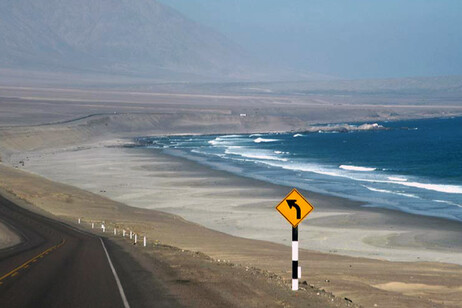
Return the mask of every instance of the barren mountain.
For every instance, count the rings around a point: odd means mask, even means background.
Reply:
[[[218,33],[193,21],[186,18],[176,11],[153,0],[1,0],[0,5],[0,67],[56,71],[69,71],[123,73],[133,75],[174,78],[178,76],[193,78],[199,76],[233,78],[246,78],[253,74],[249,58],[240,48]]]

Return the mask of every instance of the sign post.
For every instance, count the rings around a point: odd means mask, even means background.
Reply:
[[[292,290],[298,290],[298,250],[299,252],[298,245],[298,226],[296,227],[292,227]]]
[[[301,269],[298,265],[298,254],[299,250],[298,239],[298,226],[300,223],[314,208],[295,188],[275,207],[286,219],[292,226],[292,290],[297,292],[298,288],[298,280],[301,275]]]

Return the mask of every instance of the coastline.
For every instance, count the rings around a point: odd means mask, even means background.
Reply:
[[[281,276],[285,285],[290,286],[290,248],[284,245],[266,241],[247,239],[219,232],[185,220],[178,216],[155,210],[131,207],[99,195],[64,184],[54,182],[37,175],[0,164],[0,192],[4,195],[24,200],[23,206],[49,216],[56,217],[68,223],[75,224],[77,217],[82,217],[84,223],[105,221],[109,229],[113,226],[123,227],[146,234],[151,242],[178,247],[188,256],[200,252],[212,257],[214,262],[227,267],[231,264],[241,265],[244,271],[268,272],[270,278],[274,274]],[[447,306],[455,308],[462,299],[460,289],[462,285],[462,266],[436,262],[392,262],[366,258],[350,257],[332,253],[324,253],[311,250],[300,249],[300,259],[302,270],[302,281],[306,280],[311,285],[323,290],[341,298],[346,297],[364,306],[423,307]],[[174,169],[172,165],[164,166],[163,177],[169,176],[170,185],[175,178],[171,173],[185,168],[178,163]],[[141,166],[146,163],[137,155],[132,155],[131,159],[138,159]],[[87,160],[98,161],[97,157],[88,157],[88,153],[83,153]],[[216,175],[213,180],[218,184],[223,180]],[[94,177],[103,176],[98,174],[98,170],[92,169]],[[118,168],[118,166],[108,163],[107,168]],[[265,189],[266,183],[261,183],[259,189]],[[290,230],[284,220],[284,230]],[[158,168],[166,161],[158,161]],[[130,180],[130,174],[125,173],[126,179]],[[192,185],[191,189],[198,190],[198,186]],[[171,157],[159,156],[170,161]],[[169,197],[175,200],[176,194]],[[75,154],[86,150],[74,151]],[[120,190],[122,186],[113,186]],[[274,212],[273,203],[270,210]],[[288,231],[283,235],[289,237]],[[112,150],[121,148],[108,148]],[[200,169],[204,167],[195,165]],[[306,226],[310,222],[309,217]]]
[[[68,94],[55,89],[25,90],[11,89],[11,96],[19,98],[6,113],[0,115],[0,150],[4,164],[0,163],[0,192],[14,195],[26,201],[24,206],[69,223],[75,223],[80,216],[85,223],[106,221],[109,227],[122,226],[147,234],[149,239],[166,246],[173,246],[185,251],[192,251],[184,258],[189,258],[197,252],[209,256],[218,264],[240,264],[245,271],[255,269],[280,276],[289,291],[290,271],[290,226],[273,208],[291,188],[238,176],[184,159],[142,149],[123,148],[133,137],[150,135],[247,133],[275,131],[291,132],[304,129],[313,123],[348,122],[367,122],[461,114],[462,107],[454,106],[445,109],[416,106],[390,106],[321,104],[310,100],[293,102],[281,111],[277,97],[251,103],[255,106],[244,119],[238,116],[249,104],[248,98],[231,99],[213,98],[196,100],[188,96],[183,97],[149,96],[141,98],[119,93],[106,94],[81,92]],[[300,263],[302,267],[302,281],[306,280],[308,289],[331,292],[338,297],[346,297],[364,306],[422,307],[457,306],[462,302],[462,281],[460,224],[442,219],[420,216],[382,209],[362,207],[360,202],[303,191],[316,209],[302,224],[300,231]],[[45,113],[40,104],[32,104],[39,96],[54,114]],[[67,118],[76,119],[57,124],[25,126],[34,123],[59,122]],[[7,127],[12,115],[16,127]]]
[[[29,155],[24,168],[48,178],[84,189],[135,207],[158,210],[179,216],[194,223],[235,236],[268,241],[286,245],[290,243],[287,224],[273,208],[291,188],[237,175],[224,171],[216,170],[185,158],[172,156],[153,149],[127,148],[117,147],[120,143],[104,143],[45,154]],[[302,191],[316,208],[300,228],[301,248],[336,254],[396,261],[428,261],[462,264],[462,241],[458,235],[462,232],[462,224],[454,221],[405,213],[386,209],[363,207],[361,202],[307,191]]]

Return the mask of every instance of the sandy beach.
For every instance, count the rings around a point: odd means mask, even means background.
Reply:
[[[26,157],[12,157],[18,161],[25,161],[25,169],[53,180],[81,188],[133,207],[157,210],[177,215],[187,220],[215,230],[236,236],[290,245],[290,229],[285,220],[273,209],[291,188],[233,175],[228,172],[215,170],[183,158],[164,154],[154,149],[127,148],[115,146],[125,141],[119,140],[93,144],[80,148],[71,148],[46,154],[33,154]],[[305,193],[316,209],[300,228],[300,244],[302,248],[331,253],[396,261],[431,261],[452,263],[462,265],[462,240],[459,235],[462,230],[461,223],[379,209],[363,208],[361,202],[309,192]]]
[[[67,221],[75,222],[78,216],[87,222],[104,220],[112,226],[124,226],[147,234],[149,238],[183,249],[202,252],[216,259],[270,271],[286,279],[290,278],[290,229],[284,219],[274,210],[274,206],[287,193],[288,188],[232,175],[226,172],[214,170],[184,159],[163,154],[156,151],[118,147],[127,140],[100,143],[27,155],[24,167],[27,173],[3,166],[1,187],[34,204],[43,210]],[[361,208],[361,203],[304,191],[317,209],[303,224],[300,230],[302,279],[337,296],[350,298],[356,303],[366,306],[377,304],[396,307],[431,307],[436,304],[457,305],[461,299],[462,272],[460,242],[457,236],[461,230],[461,224],[440,219],[421,217],[392,211]],[[27,172],[33,172],[72,186],[56,184]],[[12,160],[20,158],[13,155]]]

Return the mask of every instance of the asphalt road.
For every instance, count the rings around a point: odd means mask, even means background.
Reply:
[[[23,236],[23,243],[8,249],[0,250],[0,307],[126,307],[101,241],[99,237],[76,230],[64,224],[25,210],[0,196],[0,219]],[[124,276],[128,281],[131,277],[125,273]],[[124,281],[122,285],[130,282]]]

